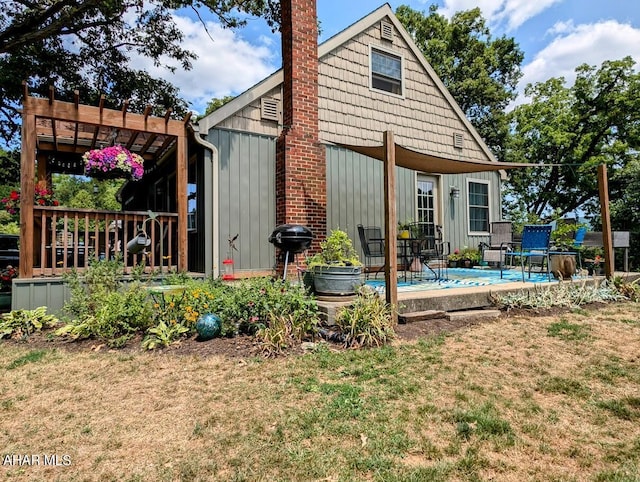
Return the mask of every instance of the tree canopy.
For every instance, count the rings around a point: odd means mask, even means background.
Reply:
[[[170,61],[177,61],[182,69],[189,69],[195,55],[181,47],[182,35],[171,15],[176,9],[185,8],[191,9],[199,16],[204,8],[213,12],[225,26],[236,27],[244,25],[243,14],[263,16],[274,29],[279,23],[279,0],[136,0],[64,0],[34,1],[8,0],[2,2],[0,13],[0,135],[8,145],[15,145],[20,119],[18,110],[22,94],[21,82],[26,79],[31,92],[46,95],[50,85],[55,86],[58,98],[71,101],[74,89],[81,90],[83,102],[96,103],[100,95],[105,94],[107,107],[118,107],[124,100],[128,100],[131,111],[142,112],[148,103],[157,109],[156,115],[171,107],[177,116],[183,116],[188,106],[179,96],[178,90],[168,82],[156,78],[130,64],[130,57],[134,54],[149,58],[157,65],[163,65],[171,69]]]
[[[467,117],[499,160],[504,160],[504,146],[508,131],[508,121],[505,110],[516,97],[517,84],[522,75],[520,68],[524,55],[513,38],[505,37],[493,39],[479,8],[458,12],[449,20],[436,12],[438,7],[432,4],[428,15],[405,6],[398,7],[396,14]]]
[[[634,71],[635,62],[630,56],[621,60],[606,61],[599,67],[583,65],[576,69],[577,77],[573,86],[567,88],[564,78],[555,78],[526,87],[525,94],[530,97],[530,102],[516,107],[512,113],[512,130],[506,155],[507,161],[553,164],[549,166],[512,172],[507,185],[511,201],[507,207],[512,211],[524,211],[544,217],[555,211],[556,215],[564,215],[579,210],[593,214],[599,212],[597,177],[597,165],[604,163],[608,166],[610,195],[612,199],[623,199],[628,178],[634,171],[628,169],[640,160],[640,74]]]

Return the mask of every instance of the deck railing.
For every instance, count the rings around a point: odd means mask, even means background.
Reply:
[[[153,213],[138,211],[99,211],[87,209],[72,209],[64,207],[34,206],[34,217],[33,276],[58,276],[73,269],[84,271],[92,259],[114,259],[119,256],[124,263],[125,271],[130,272],[134,266],[144,262],[147,271],[168,271],[177,269],[177,229],[178,213]],[[127,244],[131,243],[131,250],[127,249]]]

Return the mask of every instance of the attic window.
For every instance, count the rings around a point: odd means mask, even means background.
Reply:
[[[394,30],[393,25],[387,22],[382,21],[380,25],[381,31],[381,38],[385,40],[387,40],[393,42],[394,38]]]
[[[383,91],[398,95],[403,95],[403,80],[402,57],[397,55],[374,48],[371,48],[371,88],[377,90]]]
[[[462,133],[457,132],[453,134],[453,144],[455,148],[463,149],[464,145],[464,138]]]
[[[261,98],[261,119],[279,122],[279,102],[277,99],[267,98]]]

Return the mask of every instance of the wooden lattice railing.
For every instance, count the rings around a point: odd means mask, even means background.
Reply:
[[[156,219],[150,219],[150,212],[130,211],[98,211],[86,209],[71,209],[64,207],[34,206],[33,267],[33,276],[58,276],[75,268],[79,271],[85,270],[92,259],[113,259],[121,255],[127,272],[140,263],[144,263],[148,270],[168,271],[177,268],[177,227],[178,215],[174,213],[153,213]],[[128,250],[126,245],[131,242],[132,249]]]

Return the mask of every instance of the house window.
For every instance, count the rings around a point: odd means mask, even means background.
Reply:
[[[489,221],[490,217],[489,206],[489,181],[476,181],[468,180],[467,186],[468,190],[468,205],[469,231],[472,233],[489,233]]]
[[[371,48],[371,86],[373,89],[387,92],[398,95],[402,95],[403,82],[402,73],[402,58],[397,55],[377,49]]]

